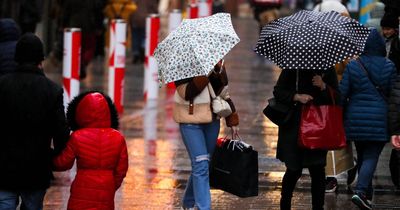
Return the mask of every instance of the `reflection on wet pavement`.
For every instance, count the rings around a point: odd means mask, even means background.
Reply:
[[[173,91],[168,90],[164,87],[160,89],[158,100],[144,101],[143,92],[143,66],[128,63],[125,75],[125,112],[120,116],[121,130],[126,138],[129,155],[129,169],[126,177],[121,187],[117,192],[115,200],[116,209],[128,210],[133,209],[178,209],[181,204],[180,200],[190,171],[190,163],[180,136],[178,125],[172,120]],[[260,190],[259,196],[250,198],[239,198],[219,190],[212,190],[212,197],[213,209],[279,209],[279,205],[281,181],[285,167],[281,162],[275,159],[275,154],[278,128],[266,118],[261,112],[267,103],[267,99],[271,97],[274,84],[280,72],[265,66],[251,67],[256,55],[252,51],[257,39],[258,28],[257,24],[253,19],[245,18],[237,18],[232,21],[241,41],[226,57],[226,67],[230,81],[229,86],[232,98],[240,115],[240,135],[244,141],[251,144],[259,153],[259,168]],[[45,201],[45,209],[66,209],[69,192],[69,187],[75,174],[74,170],[66,172],[55,173],[55,179],[52,186],[48,191]],[[87,78],[81,82],[81,90],[102,90],[107,93],[107,74],[103,59],[96,59],[89,65]],[[356,209],[350,201],[351,195],[346,192],[345,177],[338,177],[340,185],[339,194],[326,194],[326,209]],[[311,209],[310,180],[305,169],[305,174],[298,183],[293,199],[293,209]],[[387,161],[389,148],[386,148],[383,153],[374,182],[381,188],[392,188],[389,182]],[[61,68],[46,62],[46,75],[57,82],[61,82]],[[399,196],[389,195],[376,196],[375,203],[388,203],[388,199],[400,203]],[[222,119],[220,136],[230,135]]]

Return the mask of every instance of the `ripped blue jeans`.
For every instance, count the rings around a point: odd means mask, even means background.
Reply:
[[[180,129],[181,135],[191,160],[192,171],[186,186],[183,198],[183,207],[188,208],[196,207],[201,210],[207,210],[211,209],[211,200],[209,180],[209,163],[210,157],[214,151],[220,127],[220,120],[214,120],[214,122],[202,124],[192,124],[180,123]]]

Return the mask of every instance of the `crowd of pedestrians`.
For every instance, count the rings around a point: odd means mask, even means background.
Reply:
[[[0,209],[16,209],[19,204],[22,209],[42,210],[44,196],[53,176],[52,171],[70,170],[76,161],[77,173],[72,185],[67,209],[114,209],[114,197],[128,171],[128,153],[124,136],[118,130],[118,115],[110,98],[102,92],[94,91],[82,93],[70,103],[65,114],[63,103],[63,89],[44,75],[43,66],[45,55],[42,41],[34,33],[41,18],[43,1],[5,1],[0,3],[16,10],[1,10],[0,26],[0,132],[2,136],[0,142]],[[367,23],[371,28],[362,53],[325,70],[300,71],[300,67],[282,70],[272,93],[276,100],[291,106],[294,111],[287,123],[279,125],[277,152],[276,157],[285,164],[286,170],[282,182],[280,209],[291,209],[293,192],[304,168],[309,170],[311,178],[312,209],[324,209],[324,199],[328,184],[325,171],[328,150],[301,149],[298,144],[302,107],[312,101],[316,105],[340,104],[344,109],[344,125],[348,144],[355,146],[358,178],[351,201],[362,209],[372,209],[373,177],[381,151],[390,140],[395,150],[400,151],[400,61],[399,10],[386,5],[376,3],[379,26],[374,22]],[[227,90],[228,75],[222,58],[213,68],[211,74],[175,80],[176,98],[181,97],[174,105],[174,119],[179,125],[181,134],[191,162],[192,171],[187,183],[182,202],[182,209],[211,209],[211,198],[208,173],[210,157],[214,150],[220,127],[220,117],[211,111],[210,87],[229,104],[232,113],[224,118],[233,135],[238,135],[239,116]],[[118,17],[126,19],[131,25],[132,63],[144,63],[144,46],[145,16],[157,12],[158,1],[105,1],[57,0],[54,7],[58,39],[54,54],[61,59],[62,55],[62,32],[65,27],[78,27],[82,29],[81,78],[85,78],[87,65],[97,55],[104,55],[104,36],[106,29],[103,19]],[[264,1],[251,0],[255,18],[259,24],[259,30],[280,17],[279,10],[283,2],[278,0],[267,6]],[[336,11],[346,17],[351,17],[343,2],[335,0],[322,0],[313,10],[319,12]],[[334,98],[330,97],[331,92],[336,93]],[[199,115],[191,116],[195,110]]]
[[[114,193],[120,187],[128,168],[128,158],[127,149],[124,137],[118,130],[118,117],[115,106],[107,95],[94,91],[80,94],[68,105],[67,120],[64,112],[63,97],[63,89],[44,75],[43,68],[44,53],[42,41],[35,35],[31,33],[26,33],[20,37],[16,43],[11,40],[10,47],[16,50],[8,51],[16,62],[15,66],[11,65],[10,60],[3,62],[10,72],[2,72],[0,79],[1,117],[0,121],[2,136],[0,143],[0,166],[2,170],[0,177],[0,209],[17,209],[21,198],[20,209],[35,210],[43,209],[43,202],[45,194],[53,178],[52,171],[61,171],[70,169],[76,160],[78,171],[72,186],[68,209],[114,209]],[[8,19],[0,22],[4,25],[15,27],[15,23]]]

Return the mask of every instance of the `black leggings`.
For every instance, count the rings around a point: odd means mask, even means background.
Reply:
[[[325,166],[313,166],[308,168],[311,178],[311,182],[312,204],[312,210],[320,210],[324,209],[325,184]],[[287,168],[282,181],[282,186],[280,206],[281,210],[291,210],[291,202],[295,186],[298,180],[302,174],[302,169],[298,170],[292,170]]]

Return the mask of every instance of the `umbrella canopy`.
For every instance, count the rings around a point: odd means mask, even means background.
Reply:
[[[272,61],[283,69],[311,69],[324,70],[352,56],[359,55],[363,52],[364,46],[369,34],[370,30],[351,18],[345,17],[334,11],[326,12],[322,12],[302,10],[290,16],[278,19],[263,27],[259,40],[254,50],[258,54],[262,55]]]
[[[204,75],[208,75],[214,67],[240,40],[235,31],[232,25],[230,14],[226,13],[220,13],[203,18],[191,19],[186,19],[160,43],[158,45],[154,53],[154,55],[158,63],[159,80],[167,83],[187,78]]]

